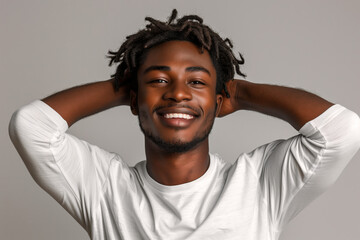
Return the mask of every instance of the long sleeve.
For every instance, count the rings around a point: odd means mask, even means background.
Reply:
[[[358,150],[360,145],[360,121],[358,116],[353,112],[339,105],[334,105],[327,110],[322,114],[313,120],[307,123],[299,130],[300,134],[289,139],[276,141],[259,148],[252,154],[260,154],[264,157],[261,161],[252,163],[259,177],[264,199],[268,206],[270,220],[276,232],[281,232],[284,226],[306,206],[313,200],[332,185]]]
[[[86,229],[90,220],[91,211],[96,208],[99,200],[99,192],[106,178],[107,172],[114,154],[108,152],[66,133],[68,127],[66,121],[55,111],[42,101],[36,101],[23,107],[14,113],[10,122],[9,129],[9,134],[12,141],[24,162],[31,175],[37,183],[57,201]]]

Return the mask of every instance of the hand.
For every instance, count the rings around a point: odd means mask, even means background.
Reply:
[[[238,110],[242,109],[241,106],[239,99],[240,94],[241,80],[238,80],[234,79],[226,83],[227,89],[230,95],[230,99],[226,96],[225,92],[222,93],[223,97],[223,101],[221,107],[218,117],[223,117],[232,113]]]
[[[117,95],[118,99],[118,105],[126,105],[130,106],[130,102],[131,96],[130,98],[131,92],[131,82],[132,78],[128,70],[129,69],[126,69],[124,75],[125,76],[121,79],[117,80],[118,81],[116,84],[116,79],[114,78],[110,79],[115,90],[115,94]],[[118,88],[116,88],[116,86],[118,83]]]
[[[120,87],[116,90],[115,91],[114,89],[117,100],[117,104],[115,105],[125,105],[130,106],[130,102],[131,88],[130,86],[131,84],[129,80],[125,80],[120,83]],[[115,90],[115,79],[113,78],[111,79],[110,80]]]

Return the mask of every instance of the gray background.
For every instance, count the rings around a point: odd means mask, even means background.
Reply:
[[[355,0],[257,1],[163,1],[159,0],[145,1],[124,0],[80,1],[0,0],[0,31],[1,114],[0,125],[1,129],[0,194],[0,239],[89,239],[81,226],[33,181],[8,138],[7,127],[12,112],[20,106],[65,88],[90,82],[107,79],[114,69],[107,67],[106,53],[108,49],[116,50],[126,36],[145,26],[144,17],[148,16],[163,19],[169,16],[172,8],[177,8],[180,15],[195,13],[203,17],[206,23],[221,34],[233,40],[236,51],[242,51],[246,60],[245,70],[249,81],[268,83],[298,87],[311,91],[360,113],[359,99],[360,33],[360,1]],[[299,215],[288,227],[280,239],[298,239],[356,240],[360,235],[360,203],[359,172],[360,166],[358,153],[333,188],[324,194]],[[256,113],[243,111],[216,121],[211,137],[211,150],[218,153],[231,162],[242,152],[251,150],[258,145],[280,138],[286,138],[297,133],[288,124],[282,121]],[[132,165],[144,158],[143,138],[138,128],[137,119],[131,115],[128,108],[118,107],[85,119],[74,125],[69,132],[111,151],[119,152]]]

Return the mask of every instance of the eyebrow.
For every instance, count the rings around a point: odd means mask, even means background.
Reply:
[[[144,70],[144,74],[145,74],[151,71],[156,70],[165,71],[169,71],[172,69],[169,66],[155,65],[149,67]],[[207,69],[203,67],[199,66],[191,66],[193,67],[188,67],[184,70],[187,72],[194,72],[199,71],[207,73],[210,77],[211,76],[210,71]]]

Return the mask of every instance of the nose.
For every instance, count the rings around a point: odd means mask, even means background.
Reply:
[[[173,101],[177,102],[188,101],[192,99],[192,96],[191,91],[187,85],[186,83],[173,81],[168,88],[164,95],[164,99]]]

